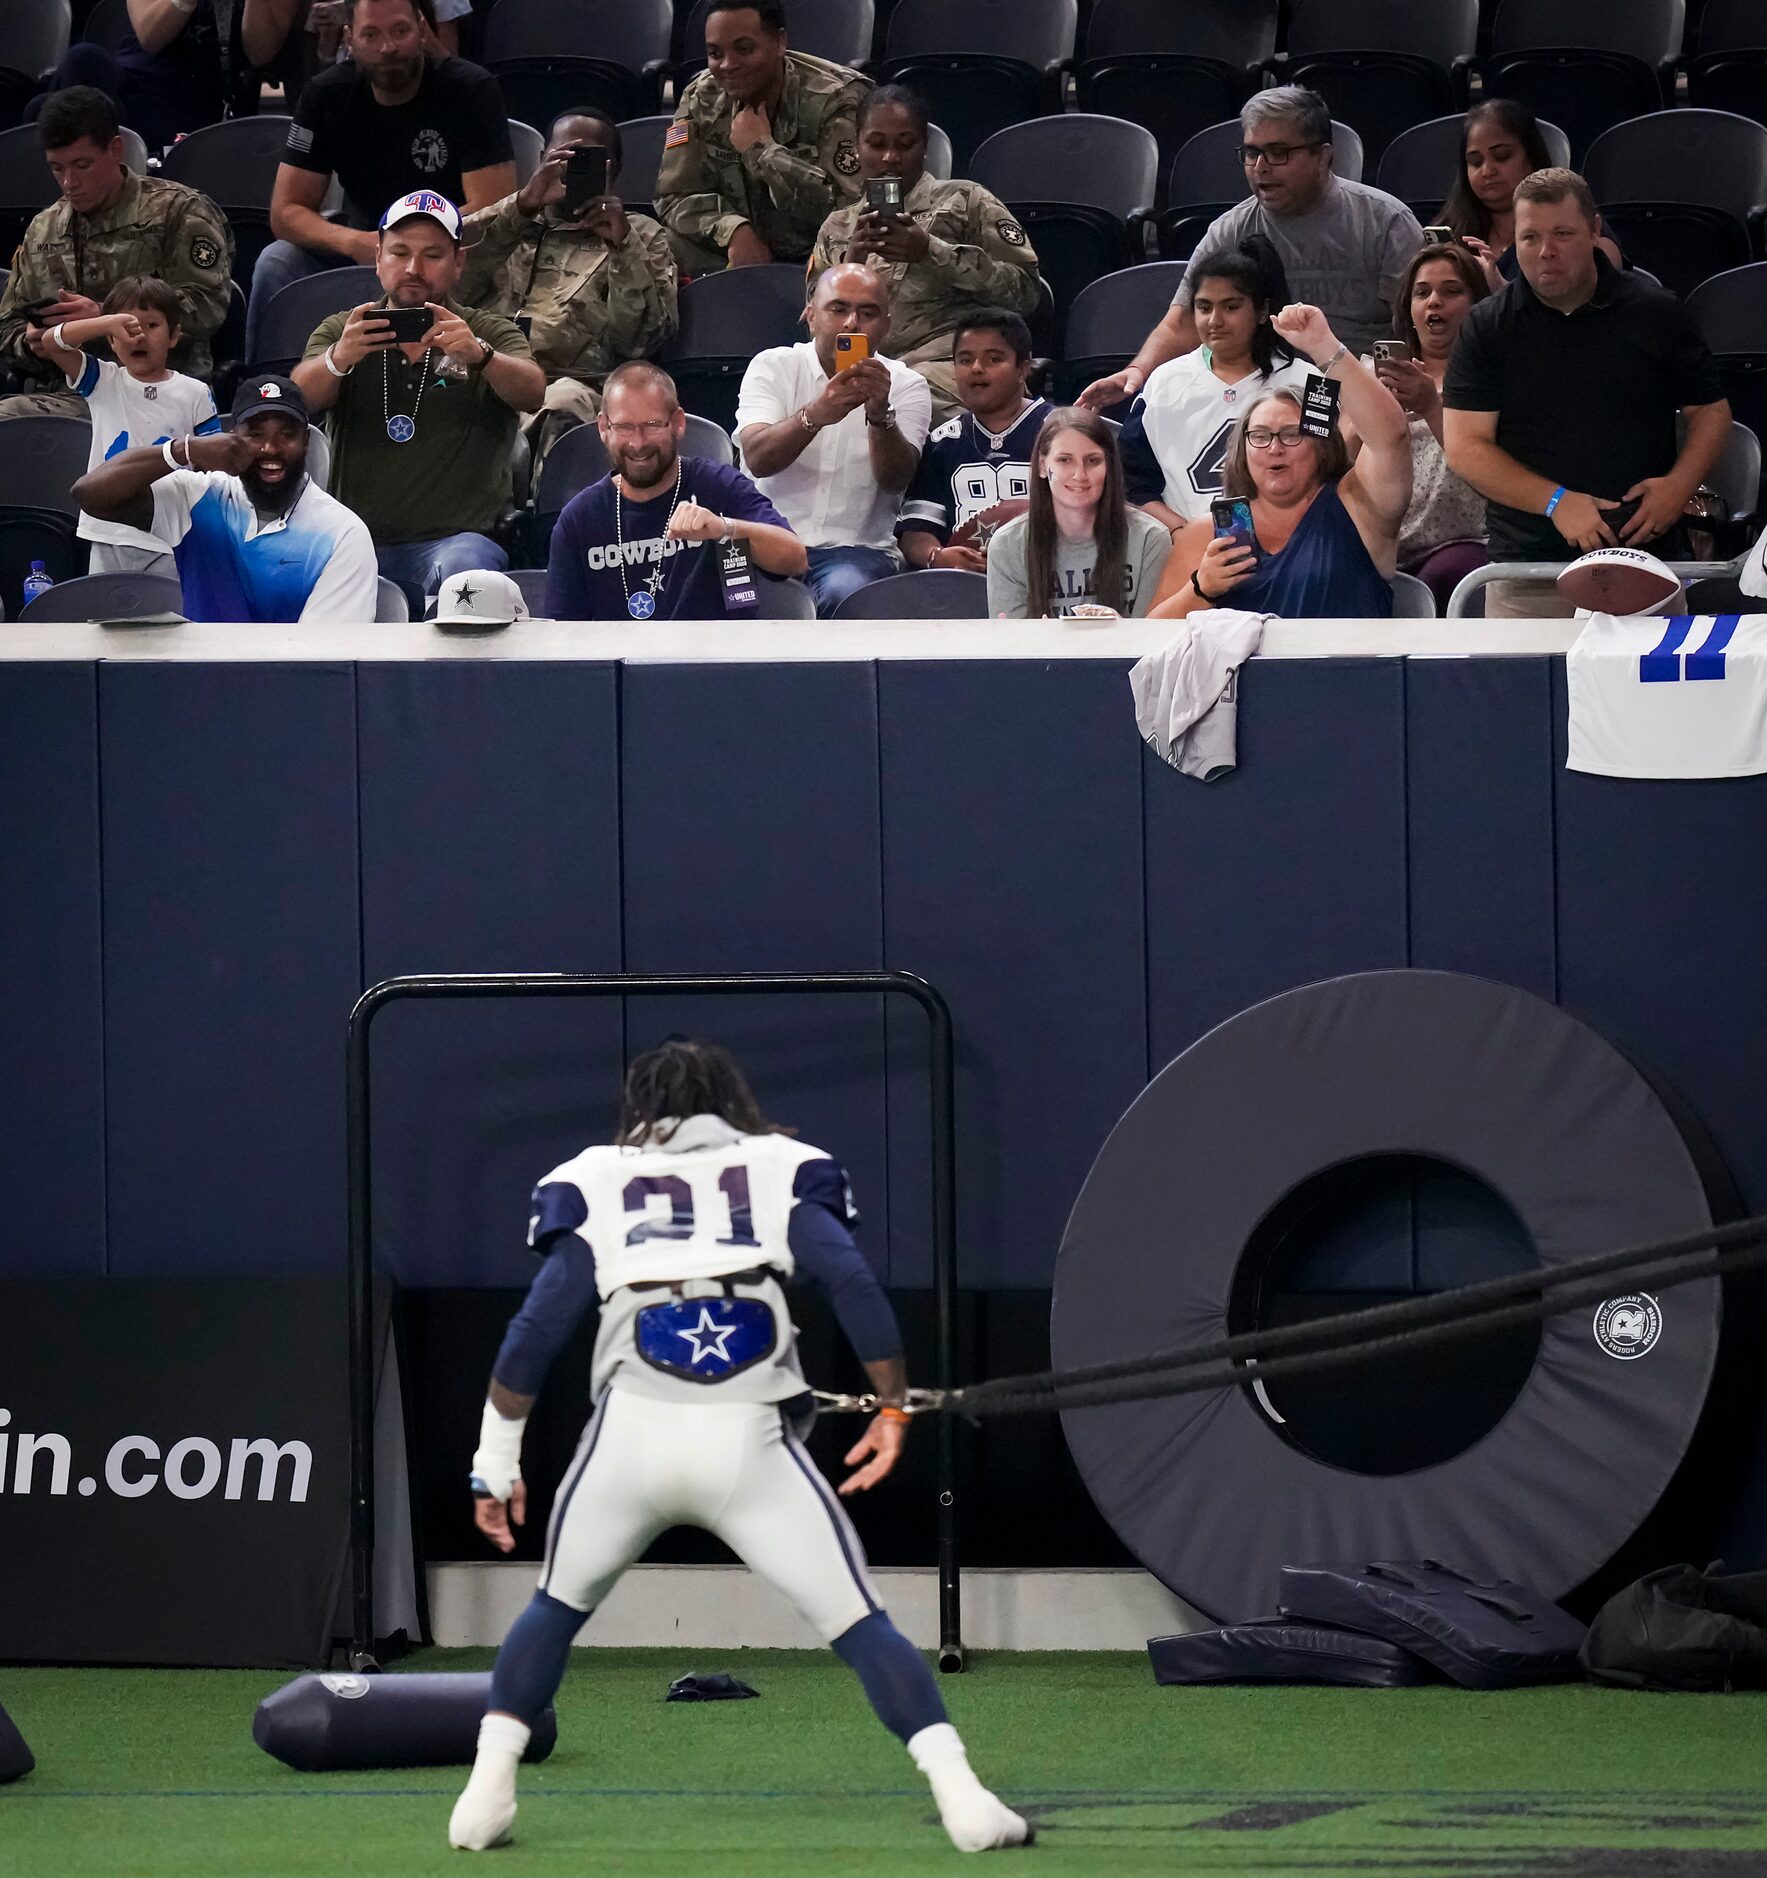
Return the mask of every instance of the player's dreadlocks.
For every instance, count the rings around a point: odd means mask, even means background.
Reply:
[[[704,1113],[713,1113],[747,1134],[790,1133],[765,1119],[740,1067],[728,1051],[715,1044],[673,1036],[655,1048],[634,1058],[625,1076],[617,1145],[630,1146],[646,1140],[657,1123]]]

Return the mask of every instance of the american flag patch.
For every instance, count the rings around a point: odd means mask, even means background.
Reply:
[[[690,139],[690,127],[686,122],[677,121],[671,125],[665,136],[664,149],[671,149],[686,144]]]
[[[287,147],[290,151],[300,154],[309,154],[313,146],[314,136],[312,128],[296,124],[291,127],[287,141]]]

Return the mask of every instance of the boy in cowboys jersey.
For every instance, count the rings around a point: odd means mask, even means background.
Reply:
[[[1022,317],[1004,309],[985,309],[968,316],[953,336],[954,379],[964,412],[933,428],[905,497],[895,530],[905,559],[915,568],[940,567],[986,573],[986,541],[994,529],[1027,509],[1029,494],[1029,461],[1039,428],[1051,408],[1047,401],[1027,395],[1033,340]]]
[[[718,1047],[675,1039],[635,1059],[627,1073],[617,1142],[589,1148],[548,1175],[535,1192],[529,1242],[545,1261],[497,1356],[472,1469],[476,1524],[504,1552],[526,1511],[518,1460],[524,1423],[549,1365],[599,1295],[593,1414],[554,1505],[539,1588],[499,1651],[473,1771],[449,1821],[452,1845],[481,1851],[509,1840],[516,1812],[515,1773],[534,1720],[558,1689],[573,1636],[626,1569],[666,1527],[690,1523],[715,1533],[786,1597],[857,1673],[874,1708],[927,1777],[948,1835],[961,1851],[1027,1843],[1032,1830],[975,1778],[925,1662],[880,1608],[856,1533],[802,1444],[812,1412],[781,1283],[797,1275],[824,1291],[884,1406],[850,1452],[842,1495],[870,1488],[893,1470],[907,1432],[906,1373],[895,1316],[848,1230],[855,1219],[843,1170],[823,1152],[770,1129],[734,1060]]]

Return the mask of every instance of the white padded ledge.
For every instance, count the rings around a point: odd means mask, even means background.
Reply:
[[[920,620],[893,622],[524,622],[487,635],[458,635],[421,623],[305,627],[194,623],[168,627],[0,624],[0,660],[228,662],[369,662],[425,659],[757,663],[903,659],[1015,660],[1136,659],[1167,644],[1179,629],[1174,621],[1089,623]],[[1580,628],[1571,621],[1271,621],[1260,654],[1265,658],[1532,656],[1563,654]]]

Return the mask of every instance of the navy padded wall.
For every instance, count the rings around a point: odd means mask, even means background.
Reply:
[[[294,1274],[342,1268],[344,1258],[342,1024],[360,987],[354,681],[349,664],[108,664],[99,669],[105,923],[105,1015],[110,1271],[122,1275],[209,1271]]]
[[[1147,1080],[1140,750],[1123,662],[887,662],[879,666],[885,931],[888,963],[926,975],[951,1001],[957,1029],[958,1231],[964,1287],[1047,1286],[1064,1224],[1099,1142]],[[895,1283],[931,1284],[924,1020],[909,1010],[893,1014],[890,1036],[892,1235]]]
[[[613,664],[437,661],[366,664],[358,668],[364,982],[410,973],[481,971],[616,971],[620,969],[618,670]],[[625,1045],[620,999],[415,1001],[383,1007],[373,1026],[376,1255],[404,1284],[525,1285],[534,1267],[525,1246],[529,1190],[553,1165],[613,1132]]]
[[[727,666],[635,664],[625,667],[622,692],[622,804],[626,966],[633,971],[877,969],[883,964],[875,671],[869,660],[846,663]],[[861,1242],[886,1278],[889,1235],[884,1084],[884,1020],[877,997],[740,995],[695,1000],[647,998],[628,1002],[628,1039],[635,1051],[676,1030],[725,1042],[749,1070],[764,1111],[847,1164],[864,1220]]]
[[[0,666],[0,960],[0,1142],[0,1271],[10,1277],[98,1276],[105,1270],[105,1205],[102,960],[97,741],[97,669],[93,664],[18,663]]]

